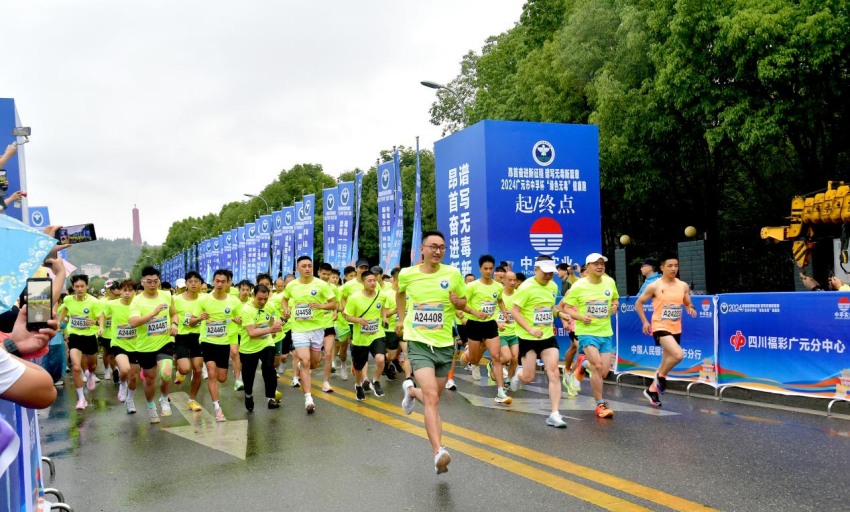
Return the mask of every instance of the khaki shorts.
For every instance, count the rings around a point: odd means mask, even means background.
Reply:
[[[434,368],[436,377],[447,377],[450,371],[454,354],[454,350],[452,346],[438,348],[415,341],[408,341],[408,354],[413,371],[422,368]]]

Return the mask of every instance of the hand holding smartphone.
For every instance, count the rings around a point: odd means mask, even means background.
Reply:
[[[84,224],[62,227],[57,230],[55,237],[59,242],[59,244],[74,244],[92,241],[97,239],[93,222],[92,223]]]
[[[47,321],[53,319],[52,283],[52,279],[48,278],[31,278],[27,280],[26,289],[27,313],[27,330],[34,331],[48,327]]]

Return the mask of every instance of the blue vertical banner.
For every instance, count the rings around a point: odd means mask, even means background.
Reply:
[[[293,272],[295,260],[296,226],[296,210],[297,206],[291,206],[282,208],[283,216],[283,233],[281,263],[281,270],[284,275],[290,274]]]
[[[211,265],[214,271],[221,268],[220,240],[220,236],[213,236],[211,239],[211,244],[212,248],[211,255]]]
[[[295,251],[296,259],[304,254],[313,259],[313,250],[314,246],[313,239],[313,224],[314,220],[315,194],[308,194],[303,196],[303,200],[296,203],[296,246]]]
[[[353,240],[351,248],[351,252],[348,259],[348,265],[355,265],[357,259],[359,259],[359,230],[362,190],[363,173],[357,173],[355,176],[355,199],[356,203],[355,222],[353,234]]]
[[[272,267],[270,273],[273,279],[276,279],[281,271],[281,261],[283,242],[283,211],[280,210],[272,212],[272,244],[271,248],[272,254]]]
[[[533,275],[534,261],[538,255],[551,256],[559,263],[583,262],[587,255],[602,249],[600,202],[598,126],[486,120],[435,142],[437,214],[437,226],[447,237],[446,262],[458,267],[463,274],[472,272],[474,262],[483,254],[492,254],[496,259],[508,261],[513,271]]]
[[[394,155],[394,167],[395,171],[394,188],[394,203],[388,259],[384,264],[383,268],[389,270],[400,266],[400,262],[403,242],[403,201],[402,188],[401,169],[398,152],[396,149]]]
[[[315,219],[316,208],[315,199],[315,194],[308,194],[303,196],[304,222],[304,237],[306,244],[305,253],[312,258],[314,258],[314,241]]]
[[[269,262],[271,247],[272,223],[272,214],[261,215],[258,224],[258,253],[257,257],[258,273],[262,272],[266,273],[270,273],[270,260]]]
[[[338,250],[339,223],[338,212],[338,189],[336,187],[328,189],[323,189],[323,261],[330,264],[335,268],[339,269]]]
[[[410,261],[412,266],[421,262],[421,254],[419,248],[422,235],[421,196],[421,174],[420,159],[419,138],[417,135],[416,140],[416,159],[415,182],[414,215],[411,239]]]
[[[389,259],[391,246],[394,218],[396,185],[395,187],[396,175],[395,166],[393,160],[379,164],[377,167],[377,197],[378,219],[379,251],[379,261],[381,265],[386,267]]]
[[[252,282],[256,279],[258,268],[258,221],[254,221],[246,224],[246,273],[243,279],[246,279]]]
[[[233,269],[232,260],[232,239],[231,230],[226,230],[220,236],[220,241],[221,253],[220,260],[222,268]]]
[[[45,206],[29,206],[28,211],[29,225],[35,229],[42,230],[50,224],[49,208]]]
[[[213,257],[213,243],[211,238],[204,241],[205,261],[205,277],[208,282],[212,282],[213,274],[216,269],[215,266],[215,261]]]
[[[238,266],[238,272],[234,272],[235,276],[234,281],[237,282],[245,278],[247,274],[247,268],[246,237],[247,225],[237,227],[237,236]]]
[[[337,185],[338,193],[338,198],[337,217],[338,221],[337,244],[337,268],[342,272],[350,259],[352,241],[351,236],[353,220],[354,206],[354,182],[342,182]]]
[[[26,191],[27,189],[25,166],[25,145],[20,145],[17,149],[17,154],[11,157],[4,165],[4,171],[0,172],[0,181],[5,181],[7,189],[4,191],[0,190],[0,196],[4,197],[10,195],[19,190]],[[17,140],[10,135],[14,128],[21,125],[14,99],[10,98],[0,98],[0,141],[0,151],[5,150],[5,146]],[[29,217],[27,210],[27,199],[25,198],[20,201],[13,202],[4,208],[6,214],[24,223],[28,223]],[[5,203],[0,200],[0,211]],[[19,138],[17,142],[23,142],[23,138]]]
[[[234,278],[236,277],[238,270],[238,229],[234,228],[229,231],[230,239],[230,255],[229,259],[230,265],[228,268],[234,273]]]
[[[306,246],[306,243],[304,239],[304,220],[303,201],[295,201],[295,239],[294,254],[295,260],[304,254],[303,252]]]

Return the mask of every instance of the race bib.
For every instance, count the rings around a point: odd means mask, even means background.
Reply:
[[[498,324],[499,323],[509,323],[513,321],[512,317],[512,313],[509,311],[507,312],[507,316],[500,311],[499,311],[497,319]]]
[[[533,322],[535,326],[551,326],[553,323],[553,313],[551,307],[534,307],[534,313]]]
[[[418,303],[414,302],[412,306],[412,328],[422,330],[433,331],[442,329],[444,324],[444,312],[442,303]]]
[[[297,304],[294,311],[294,315],[296,320],[311,320],[313,317],[313,310],[310,304]]]
[[[165,333],[168,325],[168,317],[162,317],[153,319],[147,323],[147,332],[148,336],[160,335]]]
[[[481,305],[481,309],[482,313],[483,313],[489,317],[492,316],[496,309],[496,303],[493,301],[484,301]]]
[[[257,327],[259,329],[265,329],[270,327],[268,323],[264,323],[266,324],[258,324]],[[272,334],[268,333],[258,337],[258,339],[263,339],[267,338]]]
[[[116,339],[131,339],[135,338],[137,334],[137,330],[129,325],[118,325],[116,332]]]
[[[112,322],[111,318],[107,318],[105,322],[105,329],[109,330],[112,326]]]
[[[593,301],[588,301],[586,315],[592,318],[607,318],[609,315],[609,302],[606,300],[597,300]]]
[[[70,327],[77,329],[81,329],[81,330],[89,328],[88,321],[88,317],[82,316],[71,316],[70,321]]]
[[[377,334],[379,326],[379,322],[376,318],[375,320],[369,320],[366,326],[361,325],[361,334],[368,335]]]
[[[183,321],[183,325],[188,327],[189,325],[190,320],[192,316],[192,314],[186,311],[185,316]]]
[[[206,334],[207,338],[221,338],[227,335],[227,322],[223,321],[213,322],[208,320],[206,326]]]
[[[677,321],[681,319],[682,311],[682,305],[673,305],[665,304],[662,309],[661,318],[659,318],[663,321]]]

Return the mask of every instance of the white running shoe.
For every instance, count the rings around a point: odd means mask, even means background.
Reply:
[[[410,415],[413,411],[415,403],[415,398],[409,395],[408,390],[414,387],[414,384],[412,380],[408,379],[403,382],[402,386],[404,395],[404,397],[401,406],[406,414]]]
[[[326,393],[332,393],[335,391],[334,390],[328,381],[324,381],[322,387],[322,391]]]
[[[202,367],[202,379],[208,379],[208,371],[205,365],[203,366]]]
[[[315,405],[313,400],[311,396],[305,396],[305,409],[309,415],[313,413],[315,409]]]
[[[122,403],[125,402],[126,398],[127,398],[128,386],[127,382],[120,382],[119,385],[119,389],[117,395],[117,400]]]
[[[546,422],[547,425],[557,428],[566,428],[567,424],[564,420],[562,416],[557,412],[553,412],[547,417]]]
[[[164,417],[168,417],[172,415],[172,412],[168,399],[164,397],[160,397],[160,404],[163,418]]]
[[[127,398],[125,402],[125,405],[127,410],[127,414],[135,414],[136,412],[136,407],[133,398]]]
[[[445,385],[445,389],[450,390],[456,390],[457,388],[455,381],[452,379],[448,379]]]
[[[217,422],[225,422],[227,421],[225,417],[221,408],[220,408],[215,411],[215,418]]]
[[[348,375],[347,366],[345,363],[341,363],[339,367],[338,368],[338,372],[340,376],[341,380],[346,381],[348,380]]]
[[[471,368],[472,380],[475,381],[479,381],[481,380],[481,376],[480,367],[479,365],[473,365]]]
[[[518,371],[517,371],[510,381],[510,387],[511,391],[515,392],[519,390],[521,386],[521,383],[518,376]]]
[[[448,465],[451,461],[451,457],[449,453],[445,447],[440,447],[438,451],[435,455],[435,471],[437,475],[448,472]]]
[[[296,388],[301,386],[299,377],[293,377],[292,379],[291,386]]]
[[[149,420],[151,424],[155,424],[160,422],[160,419],[157,411],[155,406],[153,407],[148,406]]]

